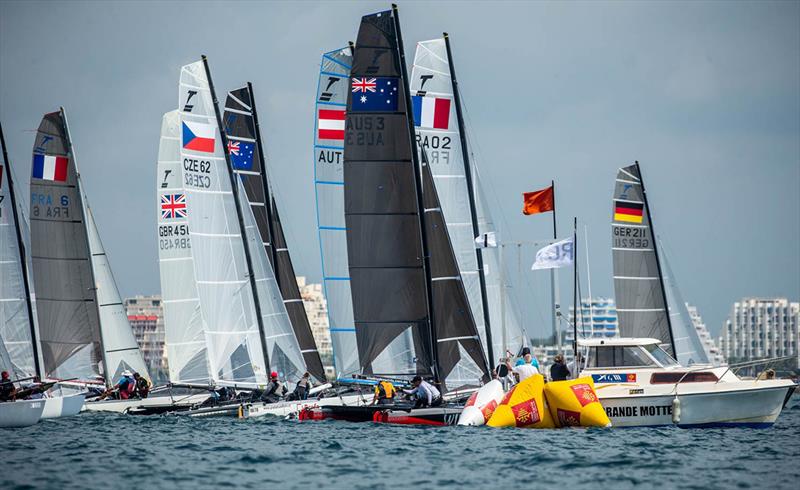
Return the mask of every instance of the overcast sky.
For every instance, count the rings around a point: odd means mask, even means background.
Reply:
[[[480,175],[492,195],[493,213],[505,222],[504,240],[546,239],[551,232],[550,217],[521,215],[521,193],[556,182],[559,228],[567,235],[574,215],[588,230],[593,295],[611,296],[610,203],[616,168],[640,160],[658,234],[662,237],[685,299],[697,306],[714,333],[720,329],[734,301],[744,296],[800,296],[800,2],[437,2],[400,2],[400,15],[408,59],[413,59],[414,44],[449,31]],[[390,7],[385,2],[153,2],[0,2],[0,117],[22,189],[27,187],[34,133],[43,113],[66,107],[81,174],[123,296],[159,293],[155,212],[155,172],[161,115],[177,107],[179,68],[207,53],[218,94],[250,80],[254,83],[269,164],[297,273],[321,280],[312,177],[314,101],[320,55],[355,39],[360,16]],[[537,306],[548,296],[546,274],[527,272],[526,299]],[[550,329],[547,314],[533,307],[527,317],[530,334],[542,334]],[[562,302],[571,297],[570,272],[563,273]],[[531,252],[523,258],[522,268],[528,271]]]

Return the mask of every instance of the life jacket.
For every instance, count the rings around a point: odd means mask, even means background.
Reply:
[[[392,383],[385,381],[380,381],[375,388],[375,392],[379,399],[394,399],[396,392],[396,390]]]

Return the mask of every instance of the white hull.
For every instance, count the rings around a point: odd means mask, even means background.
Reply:
[[[81,410],[84,404],[85,398],[85,393],[74,394],[43,399],[45,406],[41,418],[46,419],[56,418],[77,415]]]
[[[39,399],[37,400],[26,400],[0,403],[0,428],[23,427],[34,425],[39,422],[45,407],[45,399]]]
[[[113,400],[90,401],[85,403],[83,409],[87,411],[101,411],[108,412],[125,413],[132,409],[142,407],[167,407],[171,406],[182,407],[190,406],[204,402],[211,396],[207,393],[192,395],[158,396],[154,396],[143,399]]]
[[[268,415],[281,417],[294,416],[304,409],[328,406],[363,406],[371,403],[372,399],[362,394],[353,394],[339,397],[328,397],[317,400],[285,401],[287,402],[250,404],[244,405],[242,413],[242,418],[254,418]]]
[[[675,404],[676,394],[613,396],[605,395],[602,389],[598,391],[598,396],[610,419],[613,427],[633,427],[675,425],[682,427],[738,426],[767,427],[772,425],[780,414],[790,386],[782,382],[769,383],[762,381],[756,385],[745,383],[752,386],[726,386],[719,384],[713,384],[704,391],[698,386],[690,392],[679,390],[677,395],[678,403]]]

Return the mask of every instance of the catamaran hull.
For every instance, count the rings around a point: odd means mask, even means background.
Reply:
[[[761,388],[678,394],[677,399],[673,394],[651,396],[635,395],[624,397],[598,397],[614,427],[641,427],[674,425],[683,428],[722,427],[732,426],[764,428],[773,425],[780,413],[784,404],[794,387],[777,386]]]
[[[450,408],[446,407],[438,408],[424,408],[408,410],[390,410],[377,413],[373,420],[379,423],[383,423],[405,425],[420,425],[447,426],[456,425],[464,407]]]
[[[45,407],[45,402],[42,398],[37,400],[26,400],[0,403],[0,428],[24,427],[34,425],[39,422]]]
[[[147,407],[155,408],[156,407],[187,407],[202,403],[211,396],[207,393],[202,394],[182,396],[161,396],[142,399],[116,400],[106,400],[85,402],[83,410],[88,411],[98,411],[124,413],[136,408]]]
[[[44,399],[45,405],[41,418],[46,419],[56,418],[77,415],[83,407],[85,400],[85,393],[79,393],[77,394],[67,395]]]
[[[241,418],[251,418],[269,415],[283,417],[298,415],[301,411],[312,410],[318,408],[334,406],[348,406],[359,407],[367,405],[370,401],[361,394],[356,394],[337,397],[329,397],[316,400],[309,400],[271,403],[247,404],[243,406]]]

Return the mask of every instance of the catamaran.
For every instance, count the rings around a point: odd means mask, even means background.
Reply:
[[[361,20],[350,78],[343,134],[343,227],[346,244],[346,279],[350,286],[353,330],[357,347],[360,374],[377,378],[405,379],[417,375],[433,378],[443,393],[469,386],[475,387],[489,379],[487,362],[444,219],[426,154],[417,151],[397,8],[365,16]],[[447,407],[387,410],[375,407],[334,407],[325,408],[308,418],[324,417],[404,423],[455,423],[460,408]],[[328,277],[327,265],[324,261],[324,274]],[[320,233],[322,247],[327,246]]]
[[[791,380],[769,379],[744,380],[740,378],[728,367],[715,367],[710,365],[690,319],[684,319],[680,309],[685,307],[676,292],[669,293],[665,278],[643,179],[638,163],[618,170],[613,200],[612,245],[615,290],[621,338],[578,340],[579,349],[584,355],[585,362],[582,375],[592,375],[601,402],[615,427],[636,426],[676,425],[680,427],[737,426],[765,427],[773,424],[796,387]],[[674,284],[674,274],[669,270],[669,280]]]

